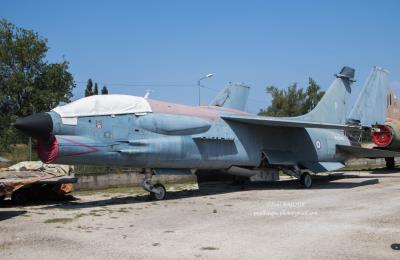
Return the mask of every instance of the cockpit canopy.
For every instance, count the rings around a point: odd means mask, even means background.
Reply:
[[[120,95],[114,94],[112,95],[95,95],[79,99],[63,106],[59,106],[51,110],[59,114],[62,118],[71,117],[91,116],[106,115],[131,114],[140,114],[152,112],[151,108],[148,102],[145,98],[141,97],[126,95]]]

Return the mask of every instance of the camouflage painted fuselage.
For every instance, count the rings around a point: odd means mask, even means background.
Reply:
[[[239,166],[258,167],[265,156],[272,165],[297,165],[307,168],[311,164],[319,162],[343,162],[345,158],[336,153],[336,144],[349,145],[349,141],[342,130],[307,128],[258,126],[226,121],[219,116],[228,114],[241,115],[248,114],[241,111],[211,106],[194,107],[151,100],[147,100],[153,112],[138,115],[130,114],[78,117],[75,125],[63,124],[60,116],[55,112],[49,112],[53,122],[53,133],[56,139],[53,143],[39,150],[42,160],[49,162],[68,164],[85,164],[129,166],[145,168],[226,169],[233,165]]]

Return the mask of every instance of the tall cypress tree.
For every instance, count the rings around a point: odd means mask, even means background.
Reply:
[[[107,95],[108,94],[108,90],[106,86],[104,85],[101,91],[102,96],[103,95]]]
[[[96,82],[95,85],[93,93],[94,95],[98,95],[98,85]]]
[[[89,78],[87,84],[85,91],[85,97],[93,95],[93,84],[92,79]]]

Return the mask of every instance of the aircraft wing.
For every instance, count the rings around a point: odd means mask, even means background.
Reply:
[[[358,128],[357,126],[353,126],[337,124],[321,123],[296,120],[281,118],[268,117],[258,116],[234,115],[222,115],[221,118],[228,121],[244,123],[244,124],[257,125],[269,126],[284,127],[310,128],[315,128],[338,129],[351,129]]]
[[[376,149],[365,148],[361,147],[353,146],[340,145],[336,145],[337,151],[347,154],[356,158],[375,158],[396,157],[400,157],[400,153],[388,150]]]

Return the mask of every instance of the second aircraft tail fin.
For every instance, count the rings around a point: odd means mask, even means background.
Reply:
[[[250,87],[243,84],[232,84],[230,83],[229,85],[225,87],[221,90],[210,104],[212,106],[217,106],[234,109],[244,111],[245,109],[249,93]]]
[[[349,115],[349,121],[356,122],[362,126],[369,127],[373,125],[380,124],[384,124],[386,117],[387,100],[388,82],[388,76],[389,72],[386,70],[375,66],[372,70],[358,97],[354,106]]]

